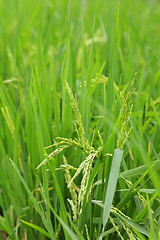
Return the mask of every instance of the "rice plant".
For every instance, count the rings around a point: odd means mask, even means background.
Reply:
[[[47,0],[1,1],[0,9],[0,112],[0,239],[16,240],[27,239],[85,239],[89,240],[114,239],[160,239],[160,188],[159,184],[160,154],[159,132],[160,120],[160,102],[159,95],[160,91],[159,80],[160,76],[159,45],[159,18],[160,4],[158,0],[147,1],[141,0],[133,2],[126,0],[121,1],[101,0],[84,1],[62,0],[57,1]]]

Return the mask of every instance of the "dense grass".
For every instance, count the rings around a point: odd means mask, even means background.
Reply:
[[[60,0],[56,1],[48,0],[4,0],[0,0],[0,132],[0,239],[7,239],[110,239],[160,239],[160,140],[160,41],[160,2],[155,0],[121,1],[104,0],[72,1]]]

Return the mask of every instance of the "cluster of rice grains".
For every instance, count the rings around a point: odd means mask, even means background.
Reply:
[[[121,128],[119,132],[117,144],[117,149],[123,149],[124,145],[124,144],[130,133],[132,128],[131,129],[130,127],[128,131],[128,126],[132,111],[133,107],[132,100],[132,96],[135,90],[134,86],[135,78],[132,81],[130,89],[125,97],[122,98],[123,104],[123,106],[121,114],[121,123],[120,128]],[[138,73],[135,73],[135,77],[136,75]]]
[[[47,148],[55,147],[55,150],[48,155],[49,159],[50,159],[61,152],[65,149],[74,146],[81,150],[85,154],[86,158],[81,162],[78,168],[76,168],[68,164],[66,157],[63,154],[63,161],[64,165],[61,165],[59,169],[64,170],[64,175],[66,183],[70,193],[71,199],[67,199],[71,207],[73,215],[73,219],[78,222],[79,216],[82,210],[83,203],[84,197],[86,193],[89,179],[92,170],[93,160],[99,157],[102,152],[103,148],[103,142],[99,129],[98,132],[98,136],[100,140],[100,145],[97,150],[93,146],[94,132],[92,137],[91,144],[86,136],[83,124],[82,125],[81,115],[79,110],[76,96],[74,96],[72,91],[67,82],[66,83],[66,88],[70,97],[71,103],[72,108],[76,117],[75,126],[75,130],[78,137],[73,139],[71,138],[65,138],[57,137],[55,143]],[[125,141],[129,135],[131,129],[130,127],[128,131],[128,125],[132,110],[133,106],[131,102],[131,99],[134,92],[134,83],[135,79],[133,79],[130,89],[125,97],[122,98],[123,103],[122,107],[121,116],[121,123],[120,130],[118,135],[117,146],[118,149],[123,149]],[[80,187],[77,187],[74,182],[75,178],[82,172],[82,177]],[[132,231],[123,223],[122,225],[126,230],[126,231],[130,237],[132,235]],[[45,160],[36,168],[38,168],[47,162],[47,159],[43,159]],[[116,229],[119,236],[123,239],[117,226]],[[72,178],[70,170],[76,170]],[[115,224],[112,218],[110,216],[110,220],[115,228]],[[112,207],[111,213],[119,210]],[[109,153],[105,155],[113,155]],[[86,230],[87,233],[87,227]]]

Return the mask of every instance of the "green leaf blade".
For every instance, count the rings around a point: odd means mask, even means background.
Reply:
[[[104,206],[103,217],[103,232],[107,223],[109,216],[112,204],[113,199],[116,186],[118,178],[119,171],[121,162],[123,155],[123,150],[117,149],[115,149],[112,164],[109,178],[108,185],[105,200]]]
[[[43,229],[40,227],[34,224],[28,222],[21,219],[20,220],[20,221],[29,226],[38,231],[44,235],[51,239],[50,235]]]

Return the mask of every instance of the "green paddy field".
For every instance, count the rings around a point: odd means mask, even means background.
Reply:
[[[122,239],[160,240],[160,1],[156,0],[42,0],[0,0],[0,240],[45,240],[49,239],[98,240]]]

